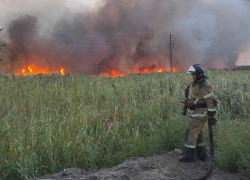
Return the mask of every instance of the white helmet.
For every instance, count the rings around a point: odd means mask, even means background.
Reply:
[[[193,65],[188,69],[187,73],[190,74],[194,74],[198,77],[196,78],[200,78],[205,77],[205,75],[203,67],[199,64],[195,64]]]

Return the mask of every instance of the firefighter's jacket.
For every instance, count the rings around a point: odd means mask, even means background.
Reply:
[[[217,103],[211,87],[208,84],[205,78],[203,78],[193,83],[190,88],[189,97],[189,102],[188,100],[189,108],[190,108],[189,111],[188,116],[192,118],[198,117],[199,118],[206,117],[208,113],[209,114],[214,114],[215,116]]]

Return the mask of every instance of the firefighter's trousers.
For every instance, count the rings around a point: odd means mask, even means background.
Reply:
[[[196,146],[205,146],[205,128],[204,130],[205,123],[207,120],[207,116],[203,117],[195,117],[190,118],[186,131],[185,136],[185,146],[189,148],[196,148]]]

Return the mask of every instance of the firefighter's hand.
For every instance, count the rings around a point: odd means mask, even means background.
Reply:
[[[209,116],[208,119],[208,123],[212,125],[216,125],[217,121],[214,116]]]

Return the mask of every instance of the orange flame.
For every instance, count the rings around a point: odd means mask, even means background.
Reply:
[[[22,70],[17,70],[15,74],[16,75],[34,75],[43,74],[47,74],[49,73],[48,69],[44,68],[37,68],[37,66],[33,64],[27,66],[25,65],[24,65]]]
[[[63,68],[62,67],[60,71],[61,75],[65,75],[65,71],[64,73],[65,69]]]
[[[160,68],[156,71],[160,73],[164,71],[162,70],[164,69]]]
[[[47,68],[39,67],[38,67],[34,64],[29,65],[27,66],[24,64],[22,69],[20,70],[21,69],[16,70],[16,72],[14,74],[19,76],[22,75],[24,76],[29,75],[47,74],[51,74],[49,73],[54,74],[50,72],[49,71]],[[60,73],[61,75],[65,75],[65,69],[63,68],[61,68]],[[55,74],[59,74],[57,70],[55,73]],[[23,63],[25,63],[24,60]]]
[[[166,72],[168,71],[164,70],[164,68],[160,68],[154,69],[146,68],[141,70],[134,68],[131,73],[124,73],[117,71],[113,69],[108,73],[104,73],[100,74],[100,76],[105,77],[112,77],[123,76],[135,73],[150,73],[155,72],[159,73]],[[173,67],[173,72],[177,72],[177,68],[175,67]],[[96,77],[96,75],[91,75],[91,77]]]
[[[23,68],[21,69],[17,69],[14,74],[19,76],[22,75],[27,76],[25,75],[29,75],[48,74],[56,74],[65,75],[65,68],[63,67],[60,68],[60,70],[53,72],[49,71],[49,69],[41,67],[38,67],[38,66],[34,64],[27,65],[26,66],[25,61],[23,61]],[[129,73],[127,72],[121,72],[114,69],[111,70],[111,71],[100,74],[100,76],[105,77],[110,77],[125,76],[134,73],[150,73],[154,72],[158,73],[169,72],[169,68],[168,70],[161,67],[156,68],[154,67],[148,67],[150,68],[141,69],[133,68]],[[175,67],[173,67],[172,72],[177,72],[177,68]],[[90,76],[92,77],[96,77],[98,75],[94,74]],[[9,67],[10,69],[10,66]]]

